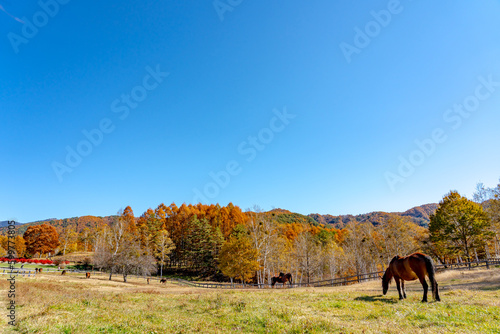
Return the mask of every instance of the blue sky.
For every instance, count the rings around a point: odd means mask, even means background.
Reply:
[[[500,61],[500,1],[372,1],[360,4],[321,0],[312,2],[294,1],[129,1],[111,2],[54,0],[30,1],[0,0],[0,121],[0,220],[14,219],[21,222],[86,215],[108,216],[130,204],[137,216],[161,203],[233,203],[245,209],[258,205],[265,210],[277,207],[305,214],[355,214],[373,211],[403,211],[420,204],[437,202],[453,188],[470,197],[479,181],[492,188],[500,179]]]

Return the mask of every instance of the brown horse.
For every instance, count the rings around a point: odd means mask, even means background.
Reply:
[[[62,275],[66,275],[66,270],[63,270],[61,274]]]
[[[90,272],[86,272],[86,278],[89,279],[90,279],[91,273]]]
[[[164,278],[163,277],[160,281],[160,284],[166,284],[166,281],[168,281]]]
[[[272,277],[272,286],[275,287],[273,286],[277,283],[282,283],[284,288],[286,282],[289,282],[290,286],[292,285],[292,276],[289,272],[285,275],[284,273],[280,273],[279,276],[276,277]]]
[[[150,284],[150,278],[147,278],[147,284]]]
[[[391,261],[382,278],[383,295],[387,293],[389,285],[393,277],[395,279],[400,300],[406,298],[406,293],[404,285],[404,281],[410,281],[418,279],[423,286],[424,292],[422,302],[427,302],[428,285],[424,277],[427,275],[431,284],[432,293],[435,300],[440,301],[438,290],[438,285],[435,278],[435,271],[433,261],[429,256],[419,253],[414,253],[405,257],[395,256]]]

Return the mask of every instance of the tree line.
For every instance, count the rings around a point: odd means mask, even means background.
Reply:
[[[267,283],[279,272],[290,272],[297,282],[308,282],[383,270],[395,255],[403,255],[418,251],[426,252],[443,264],[491,257],[500,257],[500,184],[494,188],[486,188],[480,184],[471,201],[454,190],[444,196],[437,209],[430,217],[429,228],[424,228],[414,223],[407,217],[389,214],[378,223],[350,221],[341,230],[309,220],[305,215],[296,219],[294,215],[285,210],[273,210],[265,213],[257,207],[245,212],[231,203],[224,207],[217,205],[160,205],[136,217],[131,207],[127,207],[108,223],[100,222],[91,229],[86,228],[77,233],[72,225],[57,229],[47,224],[28,227],[23,236],[16,236],[16,250],[19,256],[63,255],[76,251],[92,252],[92,264],[96,267],[107,271],[111,275],[120,274],[125,281],[130,274],[148,275],[154,273],[161,275],[176,269],[188,271],[200,276],[218,279],[239,280],[243,282],[253,281],[260,284]],[[0,256],[5,247],[6,237],[1,237],[0,242]]]

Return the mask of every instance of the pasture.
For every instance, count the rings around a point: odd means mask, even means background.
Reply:
[[[105,275],[85,279],[85,275],[40,274],[35,278],[19,278],[16,282],[16,312],[18,323],[15,327],[8,326],[6,317],[2,315],[1,320],[5,333],[228,333],[236,332],[257,333],[500,333],[500,268],[490,270],[448,271],[437,275],[442,301],[438,302],[421,303],[422,288],[419,282],[407,283],[407,300],[400,301],[393,281],[386,296],[382,296],[380,280],[348,286],[328,288],[218,290],[187,287],[170,283],[160,284],[157,280],[147,285],[145,280],[130,278],[128,283],[120,282],[121,277],[117,276],[110,282]],[[5,306],[7,284],[6,280],[0,280],[2,300]]]

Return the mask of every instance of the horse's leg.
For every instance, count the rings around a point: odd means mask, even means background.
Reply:
[[[427,302],[428,285],[425,279],[425,276],[423,275],[422,274],[419,278],[419,280],[422,285],[424,290],[422,302]]]
[[[440,298],[438,290],[438,284],[436,280],[434,280],[433,294],[433,298],[434,297],[436,301],[440,301]]]
[[[399,299],[402,300],[404,299],[401,291],[401,286],[399,277],[394,277],[396,284],[399,295]]]
[[[401,285],[403,298],[405,299],[407,298],[405,288],[404,280],[401,280]]]
[[[440,301],[440,299],[438,289],[438,284],[434,277],[432,278],[429,277],[429,280],[431,285],[431,289],[433,297],[436,301]]]
[[[440,301],[440,299],[438,291],[438,284],[435,278],[435,274],[434,272],[430,273],[428,272],[427,274],[429,278],[433,298],[437,301]]]

